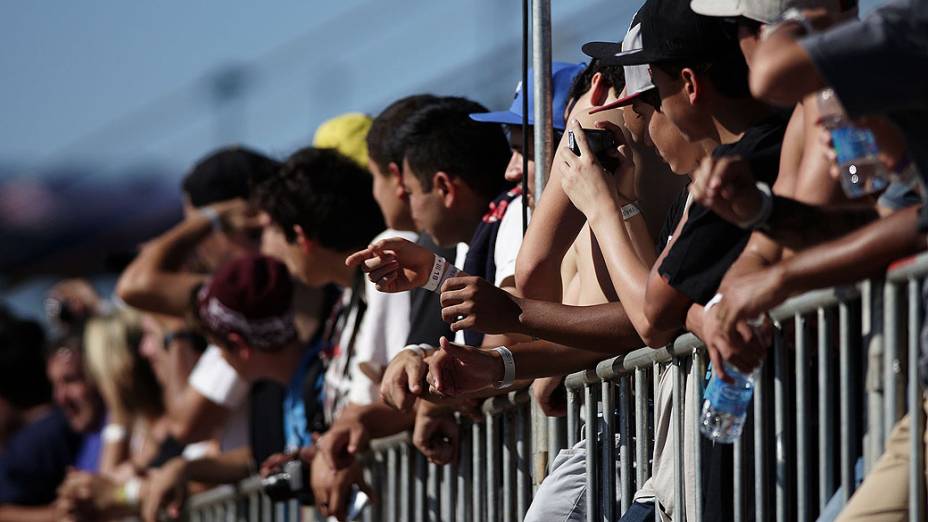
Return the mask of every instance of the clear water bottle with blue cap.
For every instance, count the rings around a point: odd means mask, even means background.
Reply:
[[[827,88],[818,92],[817,101],[822,125],[829,130],[833,146],[837,156],[837,164],[840,171],[840,182],[845,193],[851,198],[855,198],[881,191],[889,185],[889,173],[877,156],[879,151],[874,134],[871,130],[856,126],[848,117],[833,89]]]
[[[734,382],[726,382],[713,373],[705,390],[700,426],[702,433],[708,438],[721,443],[734,443],[741,435],[746,418],[748,408],[753,396],[754,383],[759,373],[759,368],[748,374],[744,373],[728,363],[724,363],[725,372],[732,378]]]

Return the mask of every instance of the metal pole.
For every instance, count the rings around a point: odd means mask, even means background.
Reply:
[[[797,465],[807,469],[809,450],[809,442],[807,422],[809,399],[807,395],[807,365],[808,357],[807,353],[806,318],[801,314],[795,314],[794,326],[795,334],[796,412],[797,426],[797,456],[796,461]],[[799,520],[807,520],[812,516],[809,508],[808,487],[808,473],[801,471],[797,471],[797,504]]]
[[[650,451],[649,436],[650,419],[648,413],[648,400],[650,396],[648,377],[644,368],[635,368],[635,445],[636,467],[636,489],[641,488],[650,475],[649,462]]]
[[[819,477],[819,513],[823,510],[835,490],[834,475],[834,463],[832,445],[835,441],[833,424],[834,408],[832,386],[832,370],[830,362],[830,352],[832,345],[832,335],[833,315],[831,311],[821,307],[818,311],[818,398],[819,402],[818,409],[819,422],[818,431]]]
[[[674,357],[671,363],[671,368],[673,380],[672,401],[672,428],[674,435],[674,501],[673,516],[674,520],[682,520],[686,519],[685,500],[684,427],[684,391],[685,383],[681,357]]]
[[[596,387],[587,383],[584,387],[584,406],[586,421],[586,441],[585,445],[586,451],[586,503],[587,509],[586,518],[587,522],[597,522],[599,518],[598,507],[600,497],[598,488],[599,458],[596,447],[599,431],[597,412],[598,400]]]
[[[615,401],[615,385],[612,381],[604,380],[601,386],[602,414],[601,467],[602,472],[601,479],[602,488],[601,505],[602,520],[611,521],[615,519],[614,509],[615,503],[615,436],[616,432]],[[623,398],[623,390],[619,390],[620,402]],[[624,417],[627,411],[623,409],[619,415]],[[622,480],[627,479],[623,473]]]
[[[553,127],[551,89],[551,0],[532,0],[532,48],[534,115],[534,134],[535,166],[534,195],[535,201],[540,201],[553,156]],[[533,481],[536,488],[546,475],[548,458],[548,425],[547,418],[533,402],[533,420],[532,424],[534,465],[533,470]],[[527,177],[527,168],[523,171]]]
[[[533,44],[532,61],[533,67],[534,103],[535,175],[534,186],[536,201],[540,200],[541,195],[547,180],[553,157],[553,125],[551,83],[552,60],[551,55],[551,0],[532,0],[533,23],[532,30]]]
[[[908,395],[910,426],[910,452],[911,456],[909,470],[909,520],[926,520],[925,450],[924,439],[925,413],[923,407],[923,393],[921,389],[919,370],[920,346],[920,336],[922,320],[920,292],[920,282],[916,279],[910,279],[908,283],[909,314],[908,373]]]

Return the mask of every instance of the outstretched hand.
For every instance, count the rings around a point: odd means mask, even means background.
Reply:
[[[350,255],[345,262],[348,267],[360,267],[380,292],[395,293],[409,290],[425,285],[435,260],[435,254],[423,247],[403,238],[396,237],[381,240],[372,244],[367,248]]]
[[[520,324],[521,306],[518,298],[482,278],[474,276],[464,276],[448,279],[443,285],[440,301],[442,306],[442,319],[451,324],[451,330],[455,332],[466,329],[472,329],[485,334],[497,334],[520,333]]]
[[[430,386],[430,391],[439,395],[454,396],[472,393],[491,388],[504,377],[504,369],[500,355],[495,351],[481,349],[453,343],[442,337],[440,341],[441,349],[430,358],[428,379]]]

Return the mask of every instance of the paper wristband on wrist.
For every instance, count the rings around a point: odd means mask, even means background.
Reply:
[[[439,286],[448,263],[446,259],[440,256],[435,255],[432,269],[431,270],[427,281],[423,288],[429,291],[435,291]]]
[[[761,207],[756,216],[747,222],[739,223],[739,227],[746,230],[752,230],[764,227],[768,222],[773,209],[773,195],[769,185],[767,183],[758,181],[755,185],[757,189],[761,192]]]
[[[140,497],[141,483],[140,479],[136,477],[133,477],[126,482],[118,491],[116,497],[120,502],[128,506],[133,507],[138,506]]]
[[[709,311],[715,306],[720,303],[724,296],[720,293],[716,293],[706,304],[704,307],[704,314],[708,314]]]
[[[633,217],[640,214],[640,209],[638,206],[638,201],[635,201],[622,206],[621,209],[623,220],[627,221]]]
[[[123,441],[126,437],[127,431],[124,426],[117,424],[107,424],[101,432],[101,439],[106,443],[117,443]]]
[[[213,230],[217,232],[223,232],[223,226],[222,221],[218,213],[214,208],[210,207],[205,207],[200,210],[200,213],[210,221]]]
[[[515,365],[514,358],[509,348],[503,346],[492,349],[499,353],[504,366],[504,374],[503,379],[495,384],[495,389],[503,389],[511,386],[515,377]]]

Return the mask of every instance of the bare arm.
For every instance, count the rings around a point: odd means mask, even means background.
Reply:
[[[169,419],[169,429],[173,437],[179,441],[189,443],[205,440],[215,436],[217,429],[225,423],[230,414],[228,409],[208,399],[191,386],[186,386],[179,397],[177,397]]]
[[[573,306],[542,301],[523,299],[519,323],[523,334],[599,353],[613,354],[619,346],[637,348],[644,344],[627,315],[623,306],[619,301],[590,306]]]
[[[749,79],[751,90],[755,97],[770,103],[787,107],[796,104],[809,94],[825,87],[825,83],[809,55],[797,41],[803,33],[801,26],[794,22],[786,22],[758,44],[753,56]]]
[[[809,205],[790,198],[775,196],[768,230],[764,231],[766,235],[784,247],[796,250],[802,250],[842,236],[878,219],[880,214],[872,206],[858,207],[844,207],[832,208]]]
[[[29,506],[7,505],[0,505],[0,522],[54,522],[59,519],[59,515],[54,507],[50,505],[38,507]]]

